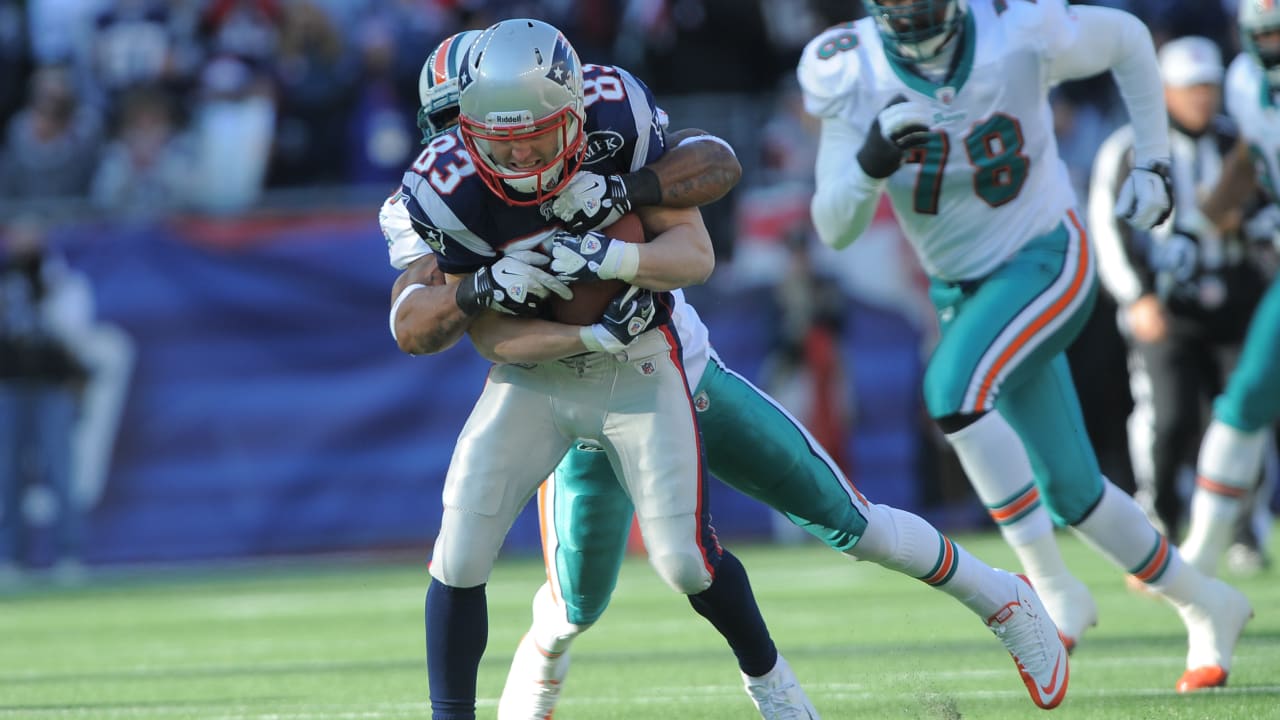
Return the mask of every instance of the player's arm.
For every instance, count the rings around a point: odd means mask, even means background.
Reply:
[[[429,253],[411,262],[393,284],[391,299],[391,332],[402,352],[415,355],[439,353],[452,347],[465,333],[474,318],[462,311],[456,300],[457,288],[449,283],[446,275],[439,270],[435,254]]]
[[[652,205],[674,208],[699,207],[723,198],[741,180],[742,168],[731,146],[723,139],[698,129],[687,128],[667,134],[666,144],[669,149],[663,156],[647,167],[656,177],[658,189],[655,202],[634,202],[636,206]]]
[[[668,149],[662,156],[630,173],[602,175],[588,171],[579,171],[552,204],[552,210],[564,223],[566,230],[579,234],[606,227],[628,212],[644,207],[692,208],[723,198],[741,178],[741,167],[730,145],[722,139],[697,129],[686,129],[667,135],[666,145]]]
[[[568,299],[572,297],[571,289],[537,266],[547,264],[549,259],[537,253],[521,252],[503,256],[491,265],[466,275],[448,275],[439,270],[436,256],[414,229],[404,204],[393,196],[385,202],[379,216],[381,229],[386,237],[393,266],[405,268],[393,285],[391,298],[390,329],[400,348],[408,354],[431,354],[441,352],[453,346],[467,330],[473,318],[485,309],[513,315],[529,315],[536,312],[540,301],[552,293]]]
[[[881,190],[888,175],[873,177],[856,160],[867,139],[868,133],[858,130],[840,117],[823,117],[821,124],[815,174],[815,192],[810,204],[811,216],[819,238],[827,245],[836,249],[847,247],[865,231],[874,217]]]
[[[1238,227],[1242,220],[1242,206],[1247,199],[1253,197],[1257,190],[1257,181],[1248,143],[1241,137],[1223,160],[1223,166],[1219,180],[1209,195],[1201,204],[1201,211],[1207,220],[1220,232],[1229,232]]]
[[[1109,70],[1126,106],[1135,136],[1135,161],[1138,168],[1169,158],[1168,121],[1154,45],[1149,31],[1143,22],[1128,12],[1105,7],[1072,5],[1076,30],[1063,45],[1055,49],[1049,70],[1052,82],[1090,77]]]
[[[1088,224],[1097,250],[1099,278],[1112,297],[1123,307],[1154,291],[1154,275],[1138,250],[1134,231],[1115,216],[1116,201],[1122,185],[1133,166],[1132,135],[1130,128],[1124,127],[1112,134],[1100,147],[1095,158],[1089,187],[1088,208]]]
[[[554,237],[550,249],[552,259],[549,270],[566,283],[614,279],[648,290],[662,291],[700,284],[710,276],[715,264],[714,252],[708,232],[697,208],[645,207],[636,211],[651,241],[644,243],[632,243],[609,237],[607,227],[603,232],[593,231],[580,235],[567,231],[559,231]]]

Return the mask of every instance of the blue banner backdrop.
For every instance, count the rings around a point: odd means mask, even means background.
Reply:
[[[150,562],[420,546],[425,560],[439,523],[441,487],[455,438],[484,382],[487,365],[465,342],[438,356],[412,358],[399,352],[387,330],[388,295],[395,273],[387,266],[384,241],[369,214],[316,221],[186,222],[134,227],[81,226],[58,233],[56,244],[94,283],[100,319],[122,326],[137,342],[138,358],[107,485],[88,513],[86,560],[92,563]],[[910,508],[916,503],[917,336],[899,318],[852,302],[844,350],[853,360],[861,419],[849,443],[859,487],[872,499]],[[721,355],[746,377],[756,378],[769,340],[768,314],[702,291],[698,305]],[[727,539],[767,536],[771,522],[768,509],[715,483],[711,499],[716,528]],[[538,540],[536,517],[526,510],[507,541],[508,550],[535,551]]]

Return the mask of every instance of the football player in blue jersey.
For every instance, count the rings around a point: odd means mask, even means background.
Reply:
[[[1186,671],[1174,686],[1181,693],[1224,683],[1239,635],[1253,611],[1241,592],[1188,566],[1132,498],[1101,475],[1063,353],[1091,312],[1096,292],[1095,262],[1064,165],[1058,154],[1047,95],[1055,83],[1109,71],[1114,76],[1135,131],[1135,163],[1121,187],[1116,212],[1144,232],[1164,221],[1172,207],[1167,175],[1169,133],[1155,53],[1148,30],[1133,15],[1106,7],[1071,6],[1060,0],[863,0],[870,17],[824,31],[804,49],[798,70],[807,110],[822,121],[811,216],[824,243],[843,248],[863,233],[884,194],[930,279],[930,295],[940,320],[940,338],[923,376],[925,403],[1066,638],[1074,640],[1097,616],[1087,589],[1066,569],[1054,540],[1053,523],[1069,527],[1114,563],[1173,604],[1188,632]]]
[[[397,199],[408,211],[416,233],[432,251],[445,285],[408,284],[398,295],[396,312],[430,339],[401,343],[415,349],[439,350],[486,321],[486,311],[522,316],[537,314],[549,294],[571,297],[570,284],[614,277],[636,287],[618,298],[602,323],[572,330],[577,354],[559,361],[495,364],[459,439],[445,480],[443,517],[432,555],[426,606],[427,659],[433,719],[475,718],[477,668],[488,638],[485,585],[502,542],[517,514],[574,443],[592,442],[604,453],[633,501],[652,566],[729,640],[744,673],[760,678],[775,671],[780,682],[770,701],[787,702],[793,717],[817,717],[778,655],[740,563],[718,543],[706,504],[704,461],[678,337],[670,316],[672,288],[704,281],[714,264],[710,241],[696,208],[647,207],[636,210],[653,239],[642,245],[620,243],[598,233],[577,234],[564,230],[550,203],[588,158],[605,175],[631,174],[664,152],[658,113],[646,88],[623,69],[600,66],[582,67],[571,46],[557,29],[536,20],[507,20],[482,31],[463,56],[458,76],[460,127],[434,136],[407,174]],[[596,157],[587,158],[588,137],[599,128],[620,128],[619,143],[604,143]]]
[[[1060,700],[1065,689],[1066,660],[1051,622],[1027,585],[980,562],[917,516],[863,499],[801,424],[748,381],[725,367],[708,344],[706,328],[679,295],[673,312],[712,472],[730,485],[773,506],[838,551],[911,575],[953,596],[987,621],[1019,661],[1044,673],[1060,672],[1062,682],[1044,680],[1054,690],[1035,701],[1048,707]],[[534,624],[519,645],[499,707],[500,720],[545,717],[555,707],[568,667],[570,643],[602,615],[615,585],[633,509],[605,454],[593,443],[580,443],[562,461],[540,499],[549,580],[534,600]],[[720,152],[733,156],[723,140],[686,130],[674,150],[643,170],[653,169],[657,192],[642,197],[628,191],[636,174],[603,176],[584,168],[553,201],[552,209],[568,226],[588,229],[610,224],[620,210],[655,203],[680,206],[710,202],[728,191],[737,180],[736,162],[717,162]],[[470,336],[477,349],[496,362],[536,362],[585,351],[578,329],[546,321],[492,317],[471,325]],[[409,258],[417,258],[399,281],[393,297],[417,278],[431,283],[419,267],[434,262],[397,197],[384,204],[380,219],[399,267]],[[792,717],[808,703],[788,699],[789,674],[781,657],[776,668],[762,678],[743,673],[748,692],[764,717]],[[393,313],[393,330],[404,344],[425,329],[413,326],[414,313]],[[447,116],[447,104],[423,94],[423,104],[442,107]]]

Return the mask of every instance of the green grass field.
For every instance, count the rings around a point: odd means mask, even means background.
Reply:
[[[346,559],[197,572],[186,570],[103,578],[80,590],[33,589],[0,597],[0,718],[292,720],[428,718],[421,619],[426,570],[416,564]],[[816,546],[734,548],[747,566],[776,640],[826,720],[898,718],[1027,718],[1043,714],[1030,703],[1007,654],[980,622],[948,597],[874,566],[853,563]],[[1237,581],[1258,610],[1237,652],[1230,688],[1190,697],[1176,696],[1171,689],[1183,666],[1184,637],[1172,608],[1126,591],[1121,576],[1071,537],[1062,539],[1069,562],[1094,590],[1103,619],[1072,658],[1071,690],[1056,719],[1280,719],[1280,573]],[[638,559],[625,566],[614,604],[596,628],[579,640],[558,720],[668,718],[707,720],[756,717],[724,642]],[[480,718],[492,718],[511,653],[527,622],[529,599],[543,577],[536,559],[501,562],[489,587],[490,643],[480,676]],[[1011,567],[1013,554],[993,534],[957,537],[981,557]]]

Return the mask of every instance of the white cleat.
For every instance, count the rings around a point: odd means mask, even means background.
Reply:
[[[568,653],[550,654],[540,649],[530,634],[525,634],[515,652],[498,706],[498,720],[546,720],[551,718],[559,697],[570,663]]]
[[[1072,652],[1087,629],[1096,625],[1098,621],[1098,612],[1096,604],[1086,585],[1071,575],[1040,579],[1034,586],[1036,592],[1058,629],[1058,633],[1068,653]]]
[[[1069,668],[1067,651],[1051,618],[1036,592],[1024,578],[1015,579],[1015,598],[1008,603],[987,620],[987,625],[1005,646],[1014,660],[1023,681],[1034,703],[1042,709],[1054,709],[1065,699],[1069,678]]]
[[[779,653],[775,666],[765,676],[757,677],[742,674],[746,690],[764,720],[820,720],[820,717],[800,686],[798,680],[786,660]]]
[[[1200,601],[1189,605],[1175,605],[1187,629],[1188,639],[1187,669],[1176,684],[1177,693],[1185,693],[1226,685],[1234,650],[1244,626],[1253,616],[1253,611],[1246,597],[1236,589],[1218,579],[1207,579],[1205,586],[1198,594]]]

